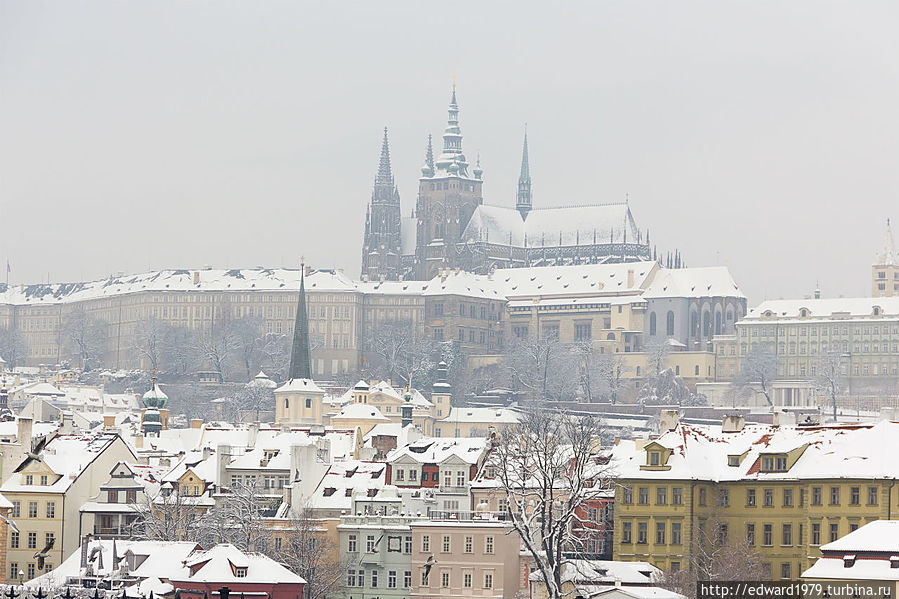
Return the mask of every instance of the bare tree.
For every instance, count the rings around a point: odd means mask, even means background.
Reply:
[[[27,357],[28,353],[28,345],[26,340],[22,334],[14,328],[10,328],[0,327],[0,355],[7,363],[10,368],[14,368],[21,361]]]
[[[338,547],[326,536],[326,531],[317,520],[309,516],[308,512],[302,510],[297,514],[293,514],[287,524],[281,550],[273,556],[307,581],[304,590],[306,599],[326,599],[334,594],[340,587],[344,570],[338,556]]]
[[[764,397],[769,406],[773,405],[771,394],[772,392],[771,386],[777,375],[778,363],[777,356],[764,345],[755,345],[743,360],[742,367],[736,381],[737,385]]]
[[[647,355],[647,363],[654,376],[658,376],[662,372],[664,364],[670,352],[671,347],[667,339],[662,340],[652,340],[644,346],[644,351]]]
[[[705,401],[704,397],[698,396],[687,387],[682,378],[674,373],[669,367],[648,381],[641,387],[637,397],[638,402],[642,405],[702,405]]]
[[[199,515],[202,509],[193,504],[191,498],[182,496],[174,491],[159,492],[154,498],[145,494],[145,500],[133,506],[139,517],[132,523],[130,533],[132,538],[140,540],[178,540],[197,541],[198,535],[197,524]]]
[[[259,383],[254,380],[249,382],[237,391],[234,398],[236,404],[241,412],[246,411],[255,413],[255,421],[260,421],[260,412],[264,410],[269,409],[274,405],[274,395],[272,389]]]
[[[60,342],[64,349],[65,354],[77,358],[83,370],[88,370],[92,367],[102,364],[106,350],[107,340],[107,324],[87,313],[83,307],[78,306],[64,316],[61,320],[59,335]]]
[[[135,350],[142,358],[146,360],[151,370],[156,371],[161,370],[161,364],[166,345],[166,338],[170,335],[171,326],[154,317],[139,321],[135,328]]]
[[[542,577],[549,599],[562,599],[562,575],[567,553],[586,553],[583,539],[573,532],[587,524],[585,507],[606,494],[611,487],[611,474],[605,460],[600,459],[596,452],[601,431],[598,421],[589,416],[575,416],[538,407],[522,415],[518,428],[504,431],[502,442],[493,446],[488,462],[495,470],[500,494],[506,499],[507,517]]]
[[[266,525],[264,520],[279,502],[281,498],[273,498],[265,494],[258,479],[251,483],[231,485],[220,503],[205,513],[197,522],[198,541],[202,546],[207,548],[220,543],[231,543],[242,551],[257,552],[266,552],[271,548],[272,528]]]
[[[547,337],[516,339],[511,343],[505,358],[513,388],[528,393],[535,401],[558,400],[573,398],[582,379],[579,372],[581,359],[577,346],[561,343],[555,335]]]
[[[217,373],[222,381],[226,380],[230,372],[231,363],[240,349],[240,341],[234,330],[233,322],[224,320],[217,320],[213,326],[203,331],[197,338],[197,349],[200,355],[212,370]]]
[[[838,402],[838,396],[842,394],[845,383],[845,376],[843,371],[844,363],[844,355],[839,350],[829,350],[822,354],[818,360],[816,371],[816,386],[819,391],[825,394],[829,398],[832,408],[834,422],[837,422]]]
[[[435,355],[440,351],[438,344],[424,335],[412,321],[390,321],[380,323],[371,331],[368,347],[372,359],[368,366],[369,372],[379,378],[392,380],[424,387],[432,376],[436,365]]]
[[[609,401],[613,404],[617,402],[624,385],[622,378],[627,369],[623,359],[619,354],[610,353],[608,354],[600,354],[596,360],[596,372],[602,384],[603,394],[608,397]]]
[[[235,338],[237,348],[235,352],[245,372],[247,381],[255,375],[254,369],[258,363],[259,349],[264,333],[264,320],[258,316],[246,316],[229,323]]]
[[[196,331],[183,327],[171,327],[163,339],[163,343],[160,349],[161,369],[167,372],[174,377],[182,377],[192,373],[201,361],[198,338]]]
[[[697,519],[692,539],[689,545],[689,558],[685,568],[678,572],[666,573],[659,585],[685,595],[691,599],[696,597],[697,581],[761,581],[770,579],[770,573],[761,555],[755,548],[756,542],[754,529],[734,534],[729,530],[728,523],[719,515],[719,511],[716,507],[711,514]]]

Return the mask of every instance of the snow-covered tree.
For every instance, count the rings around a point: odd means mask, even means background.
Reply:
[[[339,550],[330,539],[319,521],[309,516],[308,512],[303,510],[291,516],[286,526],[280,551],[275,551],[272,557],[283,563],[290,569],[307,580],[304,589],[306,599],[327,599],[335,594],[342,582],[344,569],[339,559]]]
[[[14,328],[10,328],[0,327],[0,356],[6,361],[9,368],[13,368],[18,365],[20,361],[27,357],[29,348],[26,339]]]
[[[561,343],[556,336],[545,336],[538,338],[529,338],[513,339],[509,346],[505,359],[505,364],[508,370],[513,390],[522,391],[530,395],[534,401],[573,399],[582,379],[579,372],[580,357],[576,347],[571,344]]]
[[[62,316],[59,331],[58,329],[59,340],[65,355],[77,358],[81,368],[86,371],[95,366],[102,365],[107,345],[107,323],[88,314],[83,307],[79,306]]]
[[[222,381],[228,380],[231,370],[231,366],[241,347],[240,340],[231,321],[219,319],[210,327],[202,331],[196,340],[196,349],[207,365],[213,371],[217,373]]]
[[[637,401],[642,405],[700,405],[705,402],[698,400],[696,395],[686,385],[681,377],[676,375],[671,368],[662,371],[656,376],[644,383],[637,396]]]
[[[845,383],[845,375],[843,369],[845,365],[844,356],[842,352],[835,350],[828,350],[819,357],[816,366],[816,388],[828,398],[832,408],[833,420],[837,422],[838,402],[838,397],[842,394]]]
[[[272,528],[265,524],[266,512],[272,511],[280,501],[265,494],[259,479],[252,483],[231,485],[221,502],[201,516],[197,523],[197,541],[204,547],[210,547],[220,543],[231,543],[242,551],[257,552],[265,552],[271,550]]]
[[[590,416],[575,416],[541,407],[523,413],[518,428],[504,431],[502,441],[492,447],[488,462],[495,472],[499,492],[506,501],[507,519],[520,537],[526,552],[534,561],[534,567],[540,574],[549,599],[563,598],[562,575],[567,553],[585,553],[584,540],[575,533],[580,524],[592,524],[585,521],[588,505],[604,496],[612,486],[610,467],[597,451],[602,431],[599,422]]]
[[[771,386],[777,375],[778,363],[777,356],[765,346],[760,344],[754,346],[743,360],[741,370],[736,379],[737,385],[764,397],[769,406],[773,405]]]
[[[666,338],[662,340],[653,340],[647,343],[644,347],[644,351],[647,355],[647,363],[652,375],[657,376],[662,372],[664,364],[671,350],[671,346]]]
[[[146,363],[152,371],[162,370],[162,359],[166,346],[166,339],[170,334],[172,326],[154,317],[137,322],[135,329],[135,341],[134,350]]]
[[[200,510],[191,500],[175,492],[161,492],[152,497],[144,493],[145,500],[133,506],[139,516],[131,526],[130,537],[139,540],[180,540],[197,542],[199,536],[197,527]]]

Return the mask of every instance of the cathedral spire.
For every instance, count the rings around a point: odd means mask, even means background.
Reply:
[[[883,244],[875,259],[876,261],[876,266],[892,266],[897,264],[897,257],[894,239],[891,227],[891,222],[889,218],[886,221],[886,229]]]
[[[518,185],[516,208],[520,213],[525,220],[532,207],[531,184],[529,169],[527,130],[525,126],[525,130],[522,154],[521,169]]]
[[[443,136],[444,145],[442,153],[436,163],[437,169],[451,175],[457,175],[468,178],[468,164],[462,151],[462,136],[459,124],[459,109],[456,97],[455,81],[453,81],[451,98],[448,110],[447,126]]]
[[[376,180],[376,184],[388,185],[393,186],[393,178],[391,170],[389,148],[388,133],[388,129],[385,125],[378,171]]]
[[[305,266],[301,261],[301,275],[300,288],[295,320],[293,344],[288,379],[312,379],[311,356],[304,281],[305,273]]]
[[[423,177],[434,177],[434,158],[432,140],[432,135],[429,133],[425,155],[425,162],[421,170]]]

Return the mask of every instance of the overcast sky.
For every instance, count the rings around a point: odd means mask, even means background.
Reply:
[[[886,217],[899,218],[899,3],[885,2],[772,1],[470,2],[48,2],[2,0],[0,4],[0,256],[11,262],[10,282],[69,281],[158,268],[294,266],[303,254],[314,267],[339,267],[358,277],[364,214],[377,166],[382,127],[389,126],[393,165],[405,213],[412,211],[428,132],[439,138],[445,124],[451,77],[456,76],[465,152],[472,159],[480,151],[487,204],[514,205],[523,129],[527,121],[535,207],[606,202],[629,198],[635,218],[662,250],[679,248],[689,266],[727,264],[753,304],[766,298],[808,296],[819,280],[824,295],[868,295],[871,259],[881,243]]]

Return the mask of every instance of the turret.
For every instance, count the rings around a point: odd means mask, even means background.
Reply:
[[[160,388],[155,377],[151,381],[151,387],[142,397],[142,403],[144,407],[141,420],[143,433],[148,436],[153,435],[158,436],[164,426],[163,411],[167,404],[168,397]]]
[[[436,375],[436,382],[432,384],[431,400],[436,410],[436,417],[445,417],[449,412],[452,389],[447,377],[448,367],[445,361],[441,361],[437,366]]]
[[[412,425],[413,417],[413,408],[411,392],[408,389],[404,395],[404,402],[401,408],[401,425],[403,428]]]

